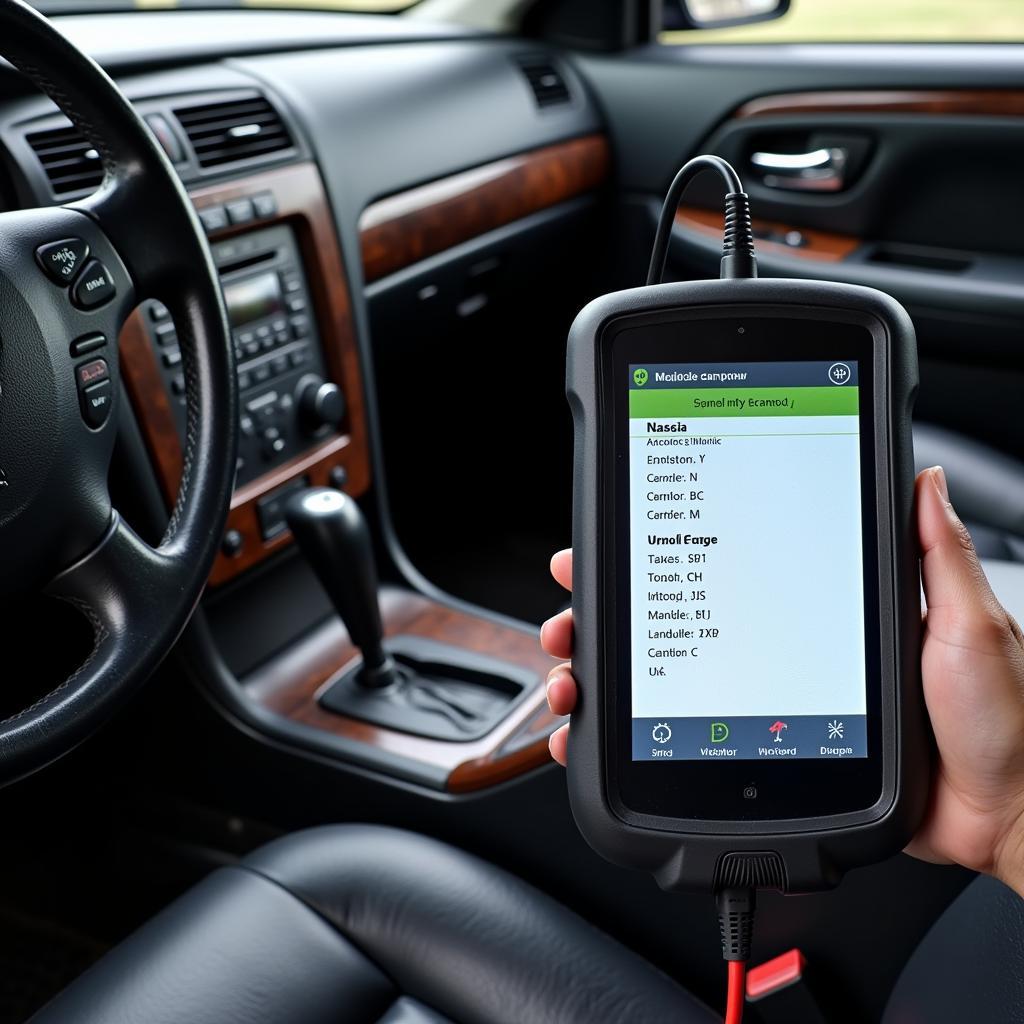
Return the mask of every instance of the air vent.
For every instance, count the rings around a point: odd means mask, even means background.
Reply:
[[[199,164],[203,169],[239,161],[260,159],[292,147],[292,139],[279,114],[264,97],[253,96],[238,99],[176,109],[174,113],[192,144]]]
[[[103,176],[103,166],[99,153],[83,137],[74,126],[30,133],[26,137],[26,141],[36,154],[50,183],[54,195],[61,196],[73,193],[95,190],[101,183]]]
[[[545,108],[570,102],[571,96],[563,75],[550,59],[544,55],[518,57],[517,61],[534,94],[538,107]]]

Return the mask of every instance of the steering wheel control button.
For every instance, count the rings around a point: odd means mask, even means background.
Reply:
[[[92,333],[81,337],[73,341],[70,346],[70,354],[74,359],[99,349],[105,346],[107,342],[106,338],[103,334],[97,333]]]
[[[94,429],[99,429],[107,420],[111,411],[113,395],[111,381],[108,379],[83,389],[80,393],[83,418],[88,426]]]
[[[89,246],[82,238],[68,238],[41,246],[36,251],[36,258],[42,269],[55,284],[66,287],[74,280],[89,255]]]
[[[88,310],[96,308],[106,303],[116,295],[116,289],[109,271],[99,260],[89,260],[72,290],[72,302],[81,309]]]
[[[76,378],[79,389],[85,389],[109,378],[109,372],[107,362],[103,359],[96,359],[76,366]]]

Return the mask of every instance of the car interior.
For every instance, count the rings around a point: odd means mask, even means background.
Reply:
[[[276,0],[258,2],[0,1],[0,545],[3,654],[0,693],[0,1022],[463,1024],[722,1020],[724,977],[716,921],[706,895],[662,892],[651,877],[607,864],[580,838],[548,739],[563,720],[548,711],[539,624],[571,600],[547,572],[552,553],[571,544],[573,433],[565,392],[566,332],[590,298],[642,283],[664,193],[680,165],[699,152],[721,155],[740,172],[751,201],[760,275],[878,287],[906,306],[916,327],[921,376],[913,429],[917,467],[940,465],[999,599],[1024,616],[1024,85],[1024,14],[1009,0],[990,27],[967,0],[871,3],[871,20],[854,0]],[[760,894],[752,963],[793,963],[746,1008],[754,1023],[1024,1020],[1024,904],[995,880],[899,854],[815,895]],[[717,277],[722,225],[720,186],[701,177],[685,195],[671,234],[665,280]],[[794,32],[801,10],[825,5],[829,31]]]

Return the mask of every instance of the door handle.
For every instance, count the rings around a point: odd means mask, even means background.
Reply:
[[[800,153],[777,153],[758,151],[752,154],[750,162],[761,175],[761,181],[766,187],[802,191],[840,191],[844,186],[849,153],[845,147],[823,147]]]

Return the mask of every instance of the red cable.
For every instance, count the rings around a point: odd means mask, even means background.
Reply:
[[[728,961],[728,978],[726,1011],[724,1024],[741,1024],[745,1000],[745,988],[747,964],[743,961]]]

